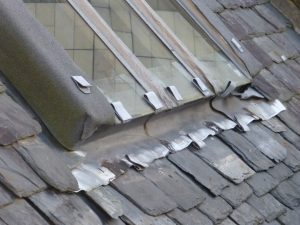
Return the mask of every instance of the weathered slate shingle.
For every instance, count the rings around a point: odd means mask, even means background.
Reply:
[[[180,168],[187,173],[194,177],[197,182],[198,182],[206,188],[212,193],[215,195],[219,195],[223,189],[227,186],[228,186],[228,182],[219,174],[194,154],[189,151],[184,150],[184,151],[174,154],[169,155],[169,159]]]
[[[177,206],[185,211],[190,209],[203,202],[206,194],[195,184],[193,183],[170,162],[166,159],[158,160],[153,163],[150,167],[144,170],[142,174],[151,181],[160,189],[179,205]]]
[[[268,170],[267,172],[273,177],[280,182],[281,182],[287,179],[288,178],[293,175],[293,172],[283,163],[279,163],[274,167]]]
[[[246,203],[243,203],[239,208],[235,209],[231,215],[230,216],[237,224],[242,225],[256,225],[261,224],[264,220],[263,218],[253,207]]]
[[[168,216],[173,219],[177,223],[181,225],[196,225],[194,224],[201,225],[213,225],[212,221],[206,216],[196,209],[193,209],[185,213],[177,209],[176,209],[169,213],[168,212]]]
[[[288,225],[298,225],[300,220],[300,209],[298,208],[299,209],[292,210],[288,210],[288,212],[280,217],[279,218],[279,222],[280,220],[281,224]]]
[[[266,172],[259,172],[261,173],[257,173],[249,179],[248,178],[247,183],[251,186],[254,191],[255,194],[260,197],[261,196],[267,193],[273,189],[277,186],[279,182]]]
[[[102,222],[92,209],[78,196],[74,194],[58,194],[52,191],[46,191],[39,193],[32,196],[30,198],[34,205],[40,209],[54,224],[59,225],[77,225],[96,224],[102,225]]]
[[[221,195],[221,197],[225,199],[232,207],[236,208],[242,204],[244,202],[252,195],[253,191],[249,185],[245,182],[242,183],[238,185],[231,185],[231,186],[224,189]]]
[[[164,193],[159,189],[150,181],[138,173],[130,169],[128,172],[114,181],[113,184],[118,190],[132,201],[142,209],[146,213],[150,215],[157,216],[168,212],[172,210],[177,207],[177,204]]]

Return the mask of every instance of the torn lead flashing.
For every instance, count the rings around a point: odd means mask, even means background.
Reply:
[[[222,92],[220,96],[222,97],[226,97],[232,93],[236,88],[236,86],[234,82],[230,81],[227,83],[227,85],[224,91]]]
[[[259,98],[264,99],[265,97],[253,88],[252,87],[248,87],[245,91],[241,93],[239,92],[235,92],[231,93],[235,96],[239,96],[241,99],[246,100],[244,99],[255,98]]]
[[[231,41],[238,50],[242,53],[244,52],[244,50],[240,43],[237,39],[233,38],[232,37]]]
[[[114,109],[117,116],[122,122],[129,122],[132,118],[132,117],[125,108],[123,104],[119,101],[115,102],[112,102],[111,104]]]
[[[91,94],[91,88],[92,86],[84,77],[80,76],[72,76],[72,80],[74,81],[76,85],[79,89],[79,90],[85,94]]]
[[[151,105],[153,109],[157,111],[158,110],[159,110],[163,109],[164,105],[163,104],[156,94],[152,91],[146,93],[145,92],[144,97],[149,104]]]
[[[183,99],[181,95],[176,87],[177,86],[168,86],[167,89],[177,101],[182,101]]]
[[[203,95],[207,97],[210,96],[211,96],[211,92],[210,91],[204,83],[200,78],[194,78],[193,80],[193,84],[200,90]]]

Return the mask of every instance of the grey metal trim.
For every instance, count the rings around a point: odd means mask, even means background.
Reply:
[[[148,103],[152,106],[154,110],[159,111],[157,110],[162,110],[164,107],[163,103],[161,101],[156,94],[152,91],[146,93],[145,92],[144,97]]]
[[[74,81],[76,85],[79,89],[80,90],[84,93],[87,94],[91,94],[91,88],[92,86],[84,77],[80,76],[72,76],[72,80]]]
[[[132,118],[132,117],[128,112],[122,103],[123,102],[118,101],[116,102],[112,102],[111,104],[113,107],[118,118],[123,122],[129,122]]]
[[[167,89],[177,101],[182,101],[183,99],[183,98],[180,93],[176,87],[177,86],[168,86]]]

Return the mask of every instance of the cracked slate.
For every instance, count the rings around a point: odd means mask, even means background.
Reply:
[[[232,208],[225,200],[220,197],[213,198],[209,197],[211,198],[207,198],[199,207],[200,210],[205,214],[215,223],[219,223],[225,219],[226,219],[228,215],[232,212]]]
[[[178,204],[179,208],[185,211],[190,209],[203,202],[206,195],[197,185],[192,182],[180,171],[170,162],[166,158],[161,160],[157,160],[153,163],[152,163],[150,167],[145,169],[142,174],[148,179],[152,181],[155,185],[167,195]]]
[[[112,183],[120,192],[126,196],[138,206],[146,213],[153,216],[157,216],[168,212],[172,210],[177,207],[177,204],[159,189],[155,185],[140,174],[131,169],[125,174],[117,179]]]
[[[283,182],[279,185],[272,191],[272,195],[283,204],[292,209],[293,209],[300,206],[300,190],[298,186],[293,182],[289,179]]]
[[[216,137],[209,137],[206,141],[206,146],[200,150],[194,152],[199,156],[206,162],[217,170],[222,174],[233,182],[237,184],[242,182],[246,179],[252,176],[255,172],[244,163],[232,150]]]
[[[48,225],[49,223],[44,220],[39,213],[35,211],[35,209],[30,206],[26,201],[22,199],[18,199],[12,204],[0,209],[0,221],[2,221],[7,225]]]
[[[31,195],[46,188],[46,185],[35,173],[26,163],[18,153],[14,149],[10,148],[0,148],[0,168],[1,182],[10,190],[19,197],[26,197]]]
[[[266,172],[259,172],[261,173],[256,173],[256,174],[246,181],[252,188],[253,189],[255,194],[259,197],[267,193],[276,187],[279,183],[279,182]]]
[[[168,212],[168,216],[173,219],[176,223],[176,224],[187,225],[213,225],[212,221],[209,220],[209,218],[196,209],[193,209],[185,213],[178,209],[176,209],[169,213]]]
[[[185,150],[183,151],[169,155],[168,158],[175,164],[184,171],[194,177],[194,179],[206,188],[212,193],[215,195],[219,195],[224,188],[228,186],[228,182],[219,174],[199,158],[197,157],[192,153],[189,151]]]
[[[230,216],[233,221],[240,225],[257,225],[263,223],[264,221],[263,217],[256,211],[253,207],[246,203],[243,203],[239,208],[235,209],[231,215]]]
[[[87,192],[87,195],[98,205],[112,218],[116,219],[121,216],[123,215],[123,209],[120,200],[114,196],[114,195],[110,190],[110,189],[104,186],[95,189],[91,191]]]
[[[73,194],[57,194],[52,191],[43,191],[43,192],[30,196],[30,201],[32,201],[35,206],[39,208],[53,223],[57,225],[80,225],[93,224],[102,225],[101,221],[91,208],[78,196]]]
[[[279,218],[278,220],[282,223],[280,224],[289,225],[299,225],[300,217],[300,208],[298,208],[294,210],[288,210],[288,212],[280,217]]]
[[[262,125],[257,123],[253,123],[250,127],[251,130],[249,132],[243,133],[244,138],[245,137],[263,153],[268,157],[273,160],[277,162],[279,162],[285,159],[287,155],[287,151],[284,146],[281,145],[276,139],[277,136],[271,131],[267,128]]]
[[[242,204],[245,201],[252,195],[253,191],[247,183],[243,182],[242,184],[236,185],[232,184],[231,186],[224,189],[221,195],[221,197],[225,199],[232,207],[236,208]]]
[[[67,166],[66,162],[63,161],[62,157],[58,154],[58,150],[54,149],[55,147],[51,146],[51,148],[48,143],[44,143],[39,139],[34,139],[36,140],[22,141],[19,145],[13,146],[23,158],[40,177],[50,185],[56,189],[63,192],[68,191],[77,191],[79,188],[76,180]]]
[[[268,170],[267,172],[274,178],[280,182],[281,182],[292,176],[293,174],[292,170],[291,170],[283,163],[279,163],[274,167]]]
[[[227,131],[225,131],[220,134],[221,139],[233,149],[249,166],[256,171],[261,171],[268,170],[269,168],[274,166],[274,163],[264,155],[250,142],[244,137],[236,132],[231,130]]]
[[[254,195],[251,196],[251,198],[249,198],[247,202],[253,207],[261,214],[262,214],[267,222],[270,222],[274,220],[281,215],[286,212],[286,210],[284,206],[279,202],[271,195],[269,194],[267,194],[262,197],[259,198]]]

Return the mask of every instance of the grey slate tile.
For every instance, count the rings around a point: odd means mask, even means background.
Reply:
[[[197,4],[197,2],[201,1],[205,2],[205,3],[208,7],[210,9],[215,12],[220,12],[225,9],[224,8],[217,0],[193,0],[194,3]]]
[[[255,194],[259,197],[267,193],[276,187],[279,183],[279,182],[266,172],[261,172],[256,174],[246,181],[251,187],[254,191]]]
[[[300,151],[298,149],[288,142],[284,140],[284,141],[283,145],[286,146],[287,152],[287,156],[285,160],[283,161],[289,168],[295,172],[300,170]]]
[[[263,217],[256,211],[253,207],[246,203],[243,203],[239,208],[235,209],[231,215],[230,216],[233,221],[240,225],[257,225],[263,223],[264,221]]]
[[[255,5],[260,4],[267,2],[267,0],[218,0],[220,3],[224,5],[224,7],[233,9],[239,7],[250,7]]]
[[[219,195],[223,189],[227,186],[228,186],[228,182],[219,174],[215,171],[198,157],[194,154],[189,151],[185,150],[178,153],[169,155],[169,157],[168,158],[182,170],[194,177],[194,179],[206,188],[212,193],[215,195]]]
[[[37,207],[48,217],[50,221],[57,225],[80,225],[93,224],[102,225],[101,221],[91,208],[77,195],[73,194],[57,194],[52,191],[44,191],[34,195],[30,197],[30,201]]]
[[[267,172],[274,178],[280,182],[281,182],[292,176],[293,174],[292,170],[291,170],[283,163],[279,163],[274,167],[268,170]]]
[[[271,222],[270,223],[266,222],[261,225],[282,225],[276,220],[275,220]]]
[[[288,26],[290,26],[290,22],[279,12],[278,11],[272,4],[268,3],[266,4],[264,4],[256,5],[255,8],[259,15],[261,16],[271,24],[279,31],[283,31]]]
[[[296,58],[299,54],[298,50],[295,47],[290,41],[290,40],[285,37],[287,36],[283,34],[285,33],[275,33],[270,35],[269,34],[269,38],[274,41],[275,44],[282,49],[285,54],[284,55],[288,58]]]
[[[294,73],[300,77],[300,64],[298,63],[294,60],[287,60],[285,63]],[[299,37],[300,39],[300,36]]]
[[[35,173],[26,163],[18,153],[14,149],[10,148],[0,148],[0,170],[1,182],[11,191],[19,197],[25,197],[29,196],[46,188],[46,185]]]
[[[300,191],[299,186],[298,186],[289,179],[283,182],[279,185],[272,191],[272,195],[283,204],[292,209],[296,208],[300,206]]]
[[[239,206],[249,198],[253,193],[253,191],[249,185],[245,182],[242,183],[238,185],[231,185],[231,186],[224,189],[221,195],[221,197],[225,199],[233,208],[237,208]]]
[[[291,181],[298,186],[299,186],[300,189],[300,172],[298,172],[294,174],[292,178],[291,176]]]
[[[300,150],[300,136],[298,135],[290,129],[288,127],[287,131],[281,133],[282,136],[288,141],[296,147],[296,148]]]
[[[300,54],[300,38],[299,40],[300,34],[296,32],[292,29],[287,29],[289,30],[286,30],[283,34],[285,37],[298,51]]]
[[[0,222],[0,224],[11,225],[48,225],[49,223],[44,220],[41,215],[24,200],[22,199],[18,199],[20,200],[17,200],[12,204],[0,209],[0,221],[3,221],[3,223]]]
[[[195,184],[190,180],[178,169],[170,162],[166,158],[161,160],[157,160],[148,168],[143,171],[143,175],[150,180],[161,190],[173,200],[177,203],[179,208],[185,211],[190,209],[203,202],[205,198],[206,194]]]
[[[262,215],[263,215],[266,221],[269,222],[273,221],[274,220],[281,215],[286,212],[286,210],[284,206],[279,202],[271,195],[269,194],[267,194],[262,197],[259,198],[254,195],[249,198],[247,202],[253,207]]]
[[[5,188],[0,184],[0,208],[1,208],[6,205],[11,204],[14,200],[15,199],[13,195]]]
[[[225,200],[220,197],[216,197],[214,198],[209,198],[204,201],[199,207],[200,210],[205,214],[215,223],[219,223],[225,219],[226,219],[228,215],[232,212],[232,208]]]
[[[274,163],[263,154],[249,141],[244,137],[236,132],[231,130],[223,132],[218,136],[220,136],[222,140],[232,148],[249,166],[256,171],[261,171],[269,169],[269,168],[274,166]]]
[[[129,170],[128,172],[114,181],[113,184],[120,192],[126,196],[146,213],[153,216],[157,216],[168,212],[172,210],[177,207],[177,204],[151,182],[141,175],[133,170]]]
[[[168,212],[168,216],[173,219],[176,223],[176,224],[187,225],[213,225],[212,221],[206,216],[196,209],[193,209],[187,212],[182,212],[181,210],[177,209],[176,209],[169,213]]]
[[[271,159],[272,159],[277,162],[279,162],[285,159],[287,155],[287,151],[283,145],[276,140],[276,134],[269,130],[269,129],[258,123],[253,123],[250,127],[250,131],[242,134],[246,138],[264,154]]]
[[[126,198],[118,192],[109,186],[105,187],[117,198],[121,201],[122,206],[124,215],[120,218],[127,224],[140,225],[175,225],[175,224],[171,219],[164,215],[156,217],[152,217],[144,213]]]
[[[298,208],[294,210],[288,210],[288,212],[280,217],[279,218],[280,223],[286,225],[299,225],[300,219],[300,208]]]
[[[209,137],[206,141],[206,146],[200,150],[195,152],[198,156],[218,171],[224,176],[231,180],[233,182],[237,184],[242,182],[246,179],[252,176],[255,172],[246,164],[226,145],[219,139],[215,137]]]
[[[38,122],[34,120],[14,101],[6,94],[0,94],[0,145],[9,145],[18,140],[24,138],[32,136],[37,134],[41,132],[41,127]]]
[[[31,167],[43,180],[56,189],[63,192],[68,191],[77,191],[79,188],[77,182],[75,178],[72,174],[66,163],[58,153],[59,150],[53,149],[56,147],[50,146],[46,143],[44,143],[39,138],[34,140],[23,141],[18,145],[14,147],[23,158]]]
[[[236,223],[235,223],[230,219],[229,218],[225,219],[222,223],[219,224],[222,225],[236,225]]]

